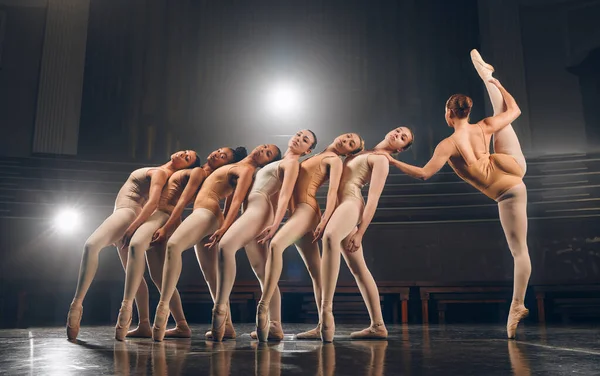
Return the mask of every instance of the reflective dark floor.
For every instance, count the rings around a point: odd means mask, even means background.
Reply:
[[[290,334],[280,343],[260,344],[249,337],[252,324],[236,325],[238,340],[217,343],[202,340],[206,326],[193,326],[194,337],[190,340],[169,340],[159,343],[144,339],[135,339],[119,342],[113,340],[113,327],[83,327],[77,343],[67,341],[64,328],[34,328],[26,330],[0,330],[0,373],[14,375],[225,375],[509,375],[600,375],[600,329],[592,327],[543,327],[531,326],[519,328],[517,341],[505,340],[504,327],[491,325],[401,326],[388,327],[390,334],[388,341],[351,341],[348,334],[359,327],[339,324],[334,344],[324,344],[319,341],[298,341]],[[295,333],[308,329],[309,325],[288,325],[284,326],[287,333]]]

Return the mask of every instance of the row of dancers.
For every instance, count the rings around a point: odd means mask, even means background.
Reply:
[[[394,156],[410,147],[414,140],[413,132],[408,127],[397,127],[372,149],[366,150],[362,138],[356,133],[341,134],[321,152],[300,161],[315,149],[318,137],[309,129],[298,131],[289,141],[285,153],[272,144],[258,146],[248,154],[244,148],[223,147],[211,153],[203,165],[195,152],[188,150],[173,154],[170,161],[160,167],[135,170],[118,193],[113,214],[107,218],[85,243],[76,292],[68,313],[67,332],[69,340],[77,337],[83,312],[82,303],[97,270],[99,252],[108,245],[116,244],[126,275],[124,294],[114,338],[147,337],[161,342],[165,337],[191,337],[176,285],[182,269],[182,253],[193,246],[214,303],[211,330],[204,335],[215,342],[236,337],[230,314],[229,299],[236,276],[236,251],[244,248],[262,290],[256,317],[256,331],[250,334],[261,341],[284,339],[281,321],[281,301],[278,283],[282,270],[282,253],[293,243],[301,255],[312,280],[319,321],[314,329],[296,335],[297,339],[320,339],[327,343],[334,339],[335,323],[332,307],[342,255],[354,277],[367,307],[371,322],[368,328],[350,335],[355,339],[384,339],[388,334],[382,315],[377,285],[365,262],[362,245],[362,238],[373,218],[391,165],[414,178],[426,180],[448,163],[458,176],[498,203],[500,220],[514,261],[514,280],[513,297],[507,323],[507,336],[514,339],[518,322],[529,314],[523,302],[531,270],[527,246],[527,192],[523,180],[527,165],[511,123],[521,115],[516,101],[493,75],[494,68],[483,60],[477,51],[472,50],[471,59],[488,92],[495,114],[472,125],[469,121],[473,100],[464,94],[451,95],[445,106],[445,120],[455,132],[438,144],[430,161],[422,168],[397,161]],[[153,282],[161,293],[152,328],[150,325],[148,288],[143,276],[145,258]],[[321,213],[315,192],[329,180],[325,210]],[[130,331],[134,299],[137,307],[139,322],[137,328]],[[181,222],[182,210],[193,201],[193,212]],[[169,314],[173,316],[176,327],[166,330]],[[369,184],[366,204],[361,189]],[[490,153],[489,144],[493,139],[494,153]],[[322,256],[317,242],[322,238]],[[281,225],[288,209],[289,218]],[[237,217],[243,204],[243,213]]]

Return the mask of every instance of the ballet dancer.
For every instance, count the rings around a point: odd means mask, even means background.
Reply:
[[[507,338],[514,338],[519,321],[526,317],[529,312],[524,305],[524,299],[531,271],[531,266],[527,244],[527,191],[523,180],[526,170],[526,162],[521,149],[519,141],[511,123],[519,117],[521,112],[514,98],[506,90],[498,80],[492,77],[495,68],[485,62],[476,50],[471,50],[471,58],[478,73],[484,82],[493,106],[494,116],[486,118],[475,124],[470,124],[468,119],[472,106],[472,99],[462,94],[451,95],[446,104],[445,119],[450,127],[454,128],[454,134],[439,143],[430,160],[422,169],[390,158],[392,164],[407,174],[416,178],[426,180],[440,170],[447,162],[459,177],[498,203],[500,221],[510,250],[514,259],[514,279],[513,296],[507,323]],[[493,137],[494,153],[490,154],[488,145]]]
[[[335,328],[332,306],[340,265],[340,254],[342,254],[357,283],[370,315],[371,324],[368,328],[351,334],[352,339],[383,339],[388,337],[381,310],[378,288],[365,262],[362,245],[362,238],[373,218],[389,172],[389,162],[387,157],[405,150],[410,147],[413,141],[412,131],[406,127],[398,127],[387,134],[384,139],[372,149],[345,159],[338,197],[338,204],[324,232],[321,275],[323,279],[322,288],[321,316],[322,314],[321,339],[325,342],[331,342],[334,336]],[[366,206],[361,191],[366,184],[370,184]]]
[[[171,220],[168,228],[175,227],[181,222],[181,215],[185,207],[193,198],[204,180],[216,169],[226,164],[234,162],[234,149],[224,147],[212,152],[203,166],[190,169],[186,169],[175,172],[169,179],[162,192],[157,209],[146,222],[137,229],[130,242],[129,247],[124,296],[115,331],[116,340],[122,340],[126,337],[139,337],[150,338],[152,333],[149,320],[140,321],[136,329],[128,333],[132,318],[132,303],[139,285],[143,281],[144,267],[144,254],[146,257],[151,279],[160,291],[161,286],[166,243],[162,241],[156,241],[151,244],[154,233]],[[166,331],[165,337],[187,338],[191,336],[191,332],[184,315],[179,294],[176,289],[170,303],[170,310],[176,323],[176,328]]]
[[[235,281],[236,269],[235,255],[240,248],[244,247],[252,268],[260,283],[262,288],[264,284],[265,269],[267,257],[267,251],[266,246],[257,244],[256,238],[266,227],[268,232],[276,232],[283,219],[299,172],[299,158],[311,152],[315,147],[317,140],[315,134],[309,130],[302,130],[295,134],[288,142],[288,148],[281,160],[269,164],[258,171],[242,215],[238,218],[224,235],[219,244],[219,274],[217,289],[217,296],[213,313],[211,333],[214,341],[221,341],[224,335],[228,300]],[[281,307],[278,287],[270,303],[270,321],[269,338],[277,340],[283,339],[280,314]],[[256,338],[256,333],[252,332],[251,337]]]
[[[215,246],[234,221],[252,183],[254,173],[256,169],[281,158],[281,151],[274,145],[262,145],[257,147],[247,156],[236,163],[219,168],[206,179],[197,195],[192,213],[185,219],[168,240],[163,276],[160,301],[157,307],[152,334],[155,341],[162,341],[164,337],[169,311],[168,305],[175,290],[181,271],[181,258],[182,252],[194,245],[197,258],[214,302],[216,297],[217,269],[217,250]],[[219,203],[222,199],[226,199],[223,214],[220,209]],[[231,330],[229,334],[232,339],[236,336],[231,324]],[[203,239],[211,234],[207,244]]]
[[[114,211],[94,232],[85,242],[79,274],[76,292],[68,313],[67,322],[67,337],[71,340],[76,339],[80,329],[80,323],[83,312],[83,301],[96,273],[98,265],[98,256],[101,250],[111,244],[116,244],[123,267],[126,268],[127,258],[127,249],[123,247],[128,243],[136,229],[147,220],[157,207],[162,190],[168,179],[175,171],[200,165],[200,159],[194,151],[186,150],[172,154],[170,161],[158,167],[149,167],[137,169],[131,173],[128,179],[117,194]],[[148,288],[144,281],[139,287],[136,303],[140,320],[149,319],[148,304]]]
[[[297,339],[318,339],[320,335],[321,314],[320,309],[321,293],[320,256],[318,242],[334,210],[337,202],[337,193],[342,171],[342,160],[338,157],[352,155],[362,151],[365,143],[357,133],[349,133],[339,136],[322,152],[303,161],[300,165],[299,174],[292,194],[291,207],[291,215],[282,228],[273,236],[275,228],[267,228],[258,237],[259,243],[264,244],[272,237],[269,247],[266,269],[266,281],[263,287],[261,299],[258,304],[256,320],[257,328],[257,335],[260,341],[267,341],[270,324],[268,314],[271,299],[277,287],[282,270],[282,256],[285,249],[291,244],[295,244],[304,261],[312,280],[319,318],[318,327],[297,335]],[[329,178],[329,187],[327,196],[326,209],[322,216],[316,197],[316,193],[319,188]]]

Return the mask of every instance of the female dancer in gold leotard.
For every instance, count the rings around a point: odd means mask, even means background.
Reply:
[[[319,311],[319,325],[321,321],[320,308],[321,292],[320,257],[318,244],[316,242],[321,236],[335,208],[337,200],[337,192],[342,171],[342,162],[339,156],[355,154],[363,149],[364,143],[358,134],[348,133],[337,137],[324,151],[303,161],[300,165],[299,174],[292,195],[292,214],[286,223],[275,235],[269,246],[269,255],[267,263],[266,281],[257,310],[257,335],[260,341],[267,341],[270,326],[268,314],[268,309],[272,297],[278,284],[282,269],[282,256],[284,251],[289,245],[294,244],[302,256],[307,267],[312,280],[317,307]],[[330,180],[325,213],[322,217],[316,198],[317,189],[328,179]],[[319,339],[319,326],[316,328],[304,333],[300,333],[296,338],[303,339]],[[259,243],[265,243],[274,233],[275,228],[266,228],[259,237]]]
[[[299,158],[311,152],[315,147],[317,140],[313,132],[309,130],[302,130],[295,134],[288,142],[288,148],[282,159],[269,164],[258,171],[252,188],[249,194],[248,201],[243,213],[225,234],[219,244],[219,274],[217,294],[212,325],[212,336],[215,341],[221,341],[227,330],[226,306],[235,280],[236,266],[235,257],[238,250],[244,246],[251,265],[262,287],[264,283],[267,257],[267,246],[257,244],[256,238],[267,226],[275,232],[283,220],[299,171]],[[269,339],[279,340],[283,339],[283,333],[280,316],[281,306],[279,292],[277,288],[269,306],[271,322],[269,332]],[[256,338],[256,333],[252,332],[251,337]]]
[[[472,99],[462,94],[455,94],[447,101],[445,118],[449,126],[454,128],[454,134],[438,144],[432,158],[423,168],[413,166],[391,159],[392,164],[409,175],[421,179],[426,180],[440,170],[447,162],[461,178],[498,203],[499,217],[511,252],[514,258],[514,284],[513,297],[507,324],[507,336],[514,339],[518,322],[529,314],[524,305],[524,299],[528,282],[531,272],[531,266],[527,244],[527,191],[522,179],[526,171],[526,163],[517,137],[511,124],[521,113],[516,101],[496,79],[491,77],[495,69],[484,61],[476,50],[471,50],[471,57],[477,71],[485,84],[494,109],[494,116],[486,118],[475,124],[470,124],[468,118],[472,105]],[[490,154],[489,145],[491,137],[494,142],[494,153]]]

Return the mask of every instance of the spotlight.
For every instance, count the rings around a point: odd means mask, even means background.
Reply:
[[[290,82],[280,82],[272,87],[267,94],[266,101],[266,106],[270,113],[276,116],[293,116],[298,112],[301,106],[301,97],[298,88]]]
[[[71,208],[63,208],[58,212],[54,218],[54,227],[60,232],[66,234],[74,233],[75,231],[79,229],[81,222],[79,212]]]

